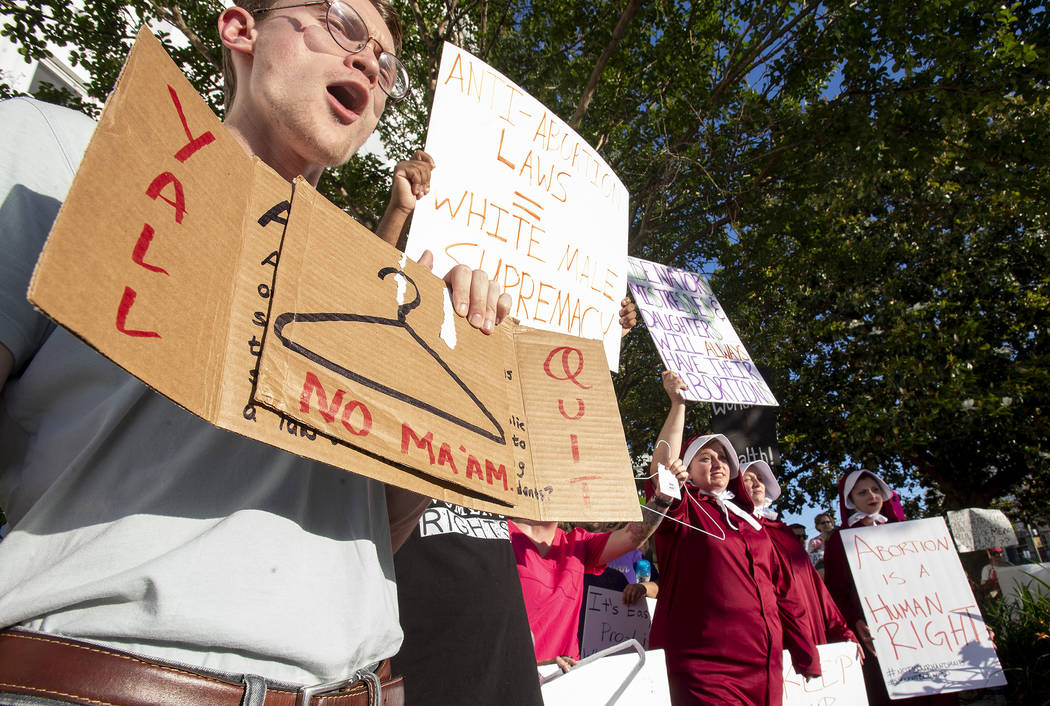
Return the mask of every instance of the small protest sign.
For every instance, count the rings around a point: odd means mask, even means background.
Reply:
[[[610,370],[617,370],[621,335],[618,311],[626,289],[628,191],[607,164],[574,130],[508,78],[468,52],[446,42],[442,53],[425,149],[436,161],[430,192],[415,208],[406,251],[414,258],[427,249],[435,253],[435,271],[445,272],[456,263],[487,271],[513,299],[511,314],[527,326],[604,341]]]
[[[648,637],[651,624],[651,613],[647,600],[641,600],[631,605],[624,605],[622,592],[589,585],[584,601],[583,630],[581,644],[581,657],[587,657],[597,652],[630,639],[636,639],[644,649],[648,648]]]
[[[1005,685],[1005,677],[943,518],[938,517],[841,531],[843,545],[868,626],[874,638],[880,666],[889,695],[893,699]]]
[[[1041,596],[1050,597],[1050,561],[1039,564],[1025,564],[1017,566],[1003,566],[995,569],[1000,588],[1001,594],[1005,600],[1015,604],[1019,603],[1023,591],[1027,590],[1032,596]]]
[[[179,71],[150,31],[143,29],[135,43],[34,271],[28,297],[33,304],[152,388],[211,423],[288,451],[459,505],[535,519],[639,519],[640,513],[604,349],[601,343],[505,322],[489,337],[452,315],[444,283],[352,220],[302,180],[290,184],[257,159],[248,156]]]
[[[948,522],[959,553],[1017,545],[1017,538],[1010,521],[1001,510],[985,508],[968,508],[961,510],[947,512]]]
[[[688,387],[685,393],[686,398],[694,401],[771,406],[777,406],[775,398],[736,333],[706,279],[702,275],[632,257],[628,259],[628,286],[666,368],[677,373]]]
[[[755,461],[765,461],[775,470],[780,461],[776,432],[777,409],[769,407],[735,404],[712,403],[711,432],[723,434],[729,439],[737,453],[741,465]]]
[[[822,676],[808,680],[794,671],[789,651],[785,650],[783,656],[783,706],[829,706],[836,704],[855,706],[866,706],[868,702],[865,689],[864,676],[856,642],[842,642],[818,645]]]

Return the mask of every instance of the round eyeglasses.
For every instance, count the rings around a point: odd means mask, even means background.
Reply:
[[[320,5],[326,5],[325,24],[335,43],[350,54],[356,54],[364,50],[370,42],[374,41],[380,50],[378,57],[379,73],[377,83],[394,103],[403,99],[410,93],[410,81],[406,67],[395,55],[385,50],[376,38],[370,34],[363,18],[352,6],[340,0],[318,0],[310,2],[252,10],[253,15],[279,10]]]

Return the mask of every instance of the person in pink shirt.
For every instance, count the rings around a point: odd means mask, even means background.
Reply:
[[[508,523],[538,664],[556,664],[567,672],[580,657],[577,632],[579,611],[583,597],[584,573],[601,574],[608,562],[642,545],[653,534],[670,504],[670,498],[657,492],[649,501],[642,521],[629,523],[626,527],[612,532],[594,533],[578,528],[566,533],[556,523],[516,519]],[[687,476],[679,460],[670,469],[683,484]]]

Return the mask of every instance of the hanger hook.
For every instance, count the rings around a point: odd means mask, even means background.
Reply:
[[[379,279],[385,279],[388,275],[395,274],[400,274],[414,288],[415,296],[412,301],[399,305],[398,310],[398,318],[403,324],[408,313],[419,305],[421,301],[420,293],[416,284],[404,271],[394,267],[385,267],[378,272]]]

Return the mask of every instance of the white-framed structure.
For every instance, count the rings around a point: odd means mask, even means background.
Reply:
[[[80,67],[72,67],[68,59],[68,51],[57,47],[51,48],[52,54],[41,60],[29,62],[19,53],[17,45],[6,38],[0,38],[0,76],[13,90],[32,94],[36,92],[42,84],[49,83],[58,88],[65,88],[81,98],[87,98],[85,83],[88,79],[87,73]]]

